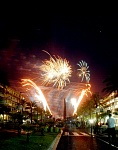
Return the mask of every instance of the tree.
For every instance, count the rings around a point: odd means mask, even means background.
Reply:
[[[115,67],[114,67],[111,69],[109,74],[107,78],[106,76],[106,79],[102,82],[104,83],[106,87],[104,88],[103,88],[102,92],[107,92],[105,93],[111,94],[113,92],[118,91],[118,72],[116,71],[117,67],[116,65]]]
[[[11,115],[12,119],[13,119],[18,131],[18,134],[20,137],[21,133],[21,126],[23,123],[23,114],[22,116],[21,112],[15,112],[17,113],[12,113]]]
[[[88,117],[91,118],[92,117],[92,113],[94,105],[92,100],[90,99],[85,99],[87,100],[82,103],[81,104],[79,108],[78,109],[77,114],[80,116],[85,116],[83,117],[87,116],[88,119]]]
[[[30,113],[31,123],[32,125],[33,115],[34,110],[37,111],[37,119],[38,117],[38,112],[39,110],[36,102],[34,101],[35,102],[30,101],[30,102],[25,103],[27,104],[26,108],[29,109],[30,109]]]
[[[91,98],[92,98],[93,102],[96,112],[96,124],[98,124],[98,113],[97,109],[99,105],[100,107],[100,97],[99,93],[94,93]]]
[[[98,123],[98,114],[97,109],[99,105],[100,107],[100,101],[101,97],[100,97],[99,93],[93,93],[91,97],[88,99],[86,99],[86,100],[81,106],[78,111],[78,114],[84,116],[85,116],[85,114],[89,115],[90,120],[92,117],[93,112],[95,111],[96,113],[96,123]]]

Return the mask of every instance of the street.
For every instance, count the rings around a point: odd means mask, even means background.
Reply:
[[[64,131],[60,140],[57,147],[57,150],[106,150],[104,149],[111,150],[116,150],[118,149],[118,145],[117,142],[113,145],[112,143],[111,146],[108,142],[108,138],[107,135],[103,134],[97,135],[97,136],[93,134],[91,137],[91,135],[88,131],[88,133],[84,132],[84,130],[78,129],[73,128],[72,130],[72,128],[67,131]],[[117,139],[118,141],[118,138]]]

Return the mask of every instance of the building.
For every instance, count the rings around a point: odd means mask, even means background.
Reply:
[[[110,114],[108,113],[112,113],[112,114],[116,121],[116,126],[118,126],[118,97],[117,93],[113,93],[115,92],[111,93],[111,94],[104,97],[104,99],[102,99],[101,104],[103,108],[103,113]]]
[[[1,120],[5,122],[10,120],[11,118],[9,114],[11,113],[15,113],[19,111],[22,111],[21,103],[22,105],[23,101],[25,101],[24,97],[21,95],[21,93],[15,90],[10,87],[6,86],[4,88],[1,84],[0,86],[0,102],[1,106],[0,119]]]

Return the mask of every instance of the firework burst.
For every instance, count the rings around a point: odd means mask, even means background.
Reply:
[[[52,114],[48,104],[41,90],[32,80],[28,79],[22,79],[22,86],[27,87],[33,87],[35,89],[35,93],[33,94],[37,99],[39,102],[42,102],[44,110],[46,111],[46,109],[48,109],[50,113],[51,114]]]
[[[90,79],[90,71],[88,69],[89,67],[86,62],[82,60],[83,61],[81,61],[77,64],[80,68],[76,70],[79,70],[79,76],[82,77],[81,82],[84,80],[85,77],[87,83],[89,83]]]
[[[58,57],[54,56],[53,57],[48,53],[50,57],[50,59],[48,60],[43,61],[43,63],[40,67],[40,69],[42,72],[43,85],[54,84],[52,85],[58,88],[58,89],[62,89],[66,86],[66,82],[70,82],[69,77],[71,77],[72,70],[70,64],[69,66],[69,62],[65,59],[60,58],[62,57],[56,56]]]

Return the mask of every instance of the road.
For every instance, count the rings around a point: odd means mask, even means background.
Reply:
[[[68,130],[63,132],[63,133],[59,142],[56,150],[118,150],[118,142],[117,142],[113,145],[112,143],[111,145],[109,144],[107,135],[103,134],[97,135],[98,136],[94,135],[91,135],[88,131],[88,134],[86,131],[79,129],[72,128]]]

